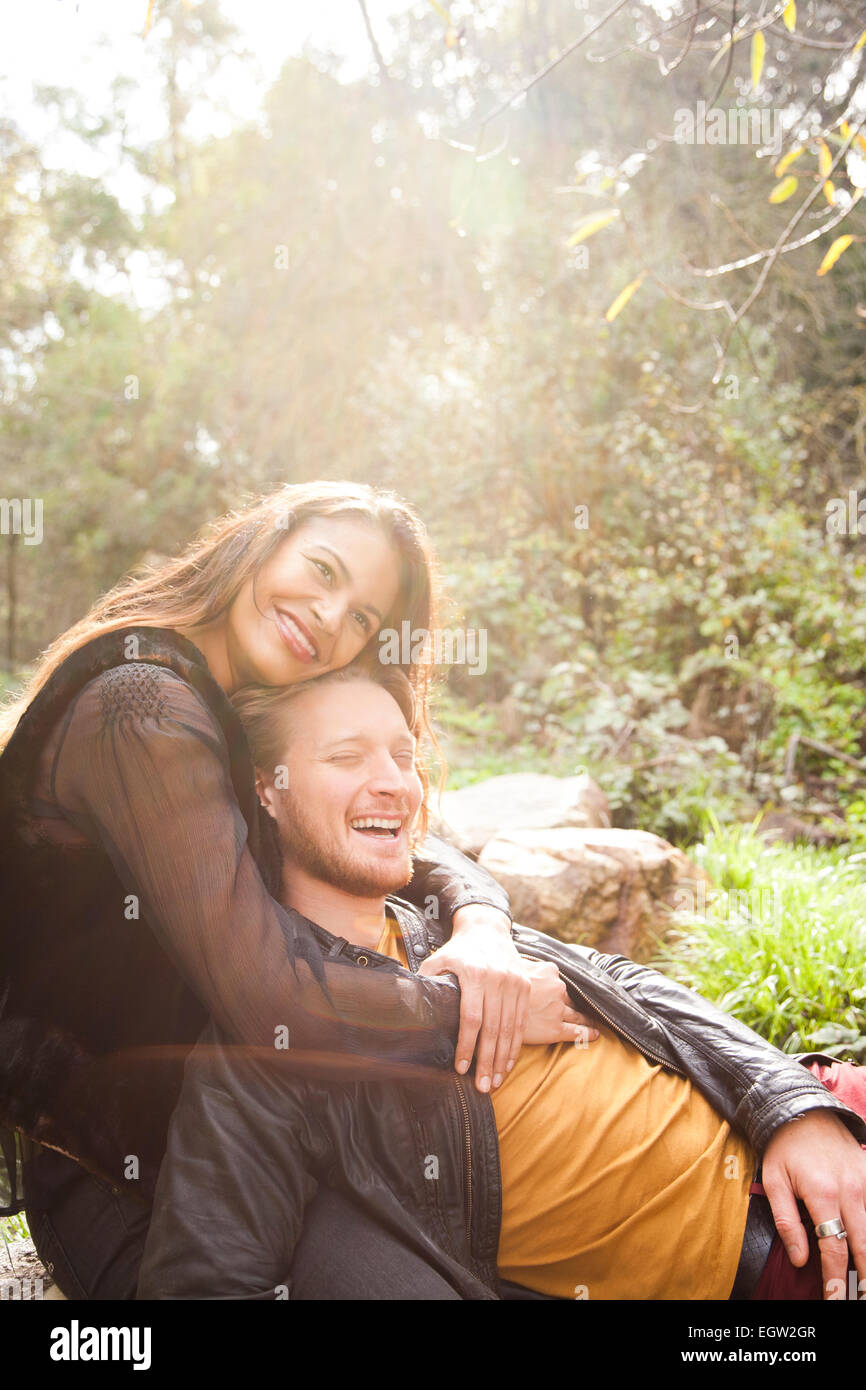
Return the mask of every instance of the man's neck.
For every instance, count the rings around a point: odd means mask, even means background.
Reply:
[[[371,898],[358,896],[312,876],[303,869],[284,862],[282,876],[282,902],[326,930],[356,945],[376,949],[386,923],[385,896]]]

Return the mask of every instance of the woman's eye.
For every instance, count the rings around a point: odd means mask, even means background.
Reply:
[[[371,626],[370,621],[367,615],[359,611],[357,611],[352,615],[366,633],[369,631]]]
[[[313,563],[325,577],[329,579],[333,577],[333,571],[330,565],[314,557],[309,557]]]

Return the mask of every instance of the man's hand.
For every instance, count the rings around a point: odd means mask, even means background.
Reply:
[[[417,973],[427,977],[450,972],[457,977],[461,990],[460,1028],[455,1055],[457,1073],[466,1074],[477,1046],[475,1085],[483,1093],[499,1086],[516,1061],[524,1040],[545,1042],[581,1040],[575,1026],[586,1021],[570,1008],[565,989],[553,965],[541,967],[552,972],[557,983],[537,978],[534,990],[528,963],[519,956],[513,942],[508,917],[496,908],[471,903],[454,914],[452,939],[423,962]],[[532,1006],[533,1037],[525,1036]]]
[[[598,1029],[584,1016],[571,1007],[566,988],[554,963],[523,960],[523,965],[530,983],[530,999],[527,1025],[523,1041],[529,1044],[550,1044],[565,1042],[586,1045],[599,1037]]]
[[[775,1224],[792,1264],[801,1268],[808,1258],[808,1239],[795,1202],[798,1197],[804,1202],[815,1225],[841,1217],[848,1240],[830,1236],[819,1239],[825,1298],[838,1298],[846,1287],[849,1246],[858,1272],[858,1280],[866,1280],[866,1154],[837,1115],[817,1109],[781,1126],[773,1135],[763,1157],[762,1183],[771,1205]]]

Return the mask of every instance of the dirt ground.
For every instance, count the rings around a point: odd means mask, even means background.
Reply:
[[[24,1301],[38,1299],[65,1299],[63,1295],[42,1263],[31,1239],[7,1240],[0,1238],[0,1301]]]

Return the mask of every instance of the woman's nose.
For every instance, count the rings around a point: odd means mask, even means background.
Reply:
[[[333,636],[338,632],[343,620],[343,612],[345,605],[337,595],[317,598],[311,606],[311,611],[319,626],[328,635]]]

